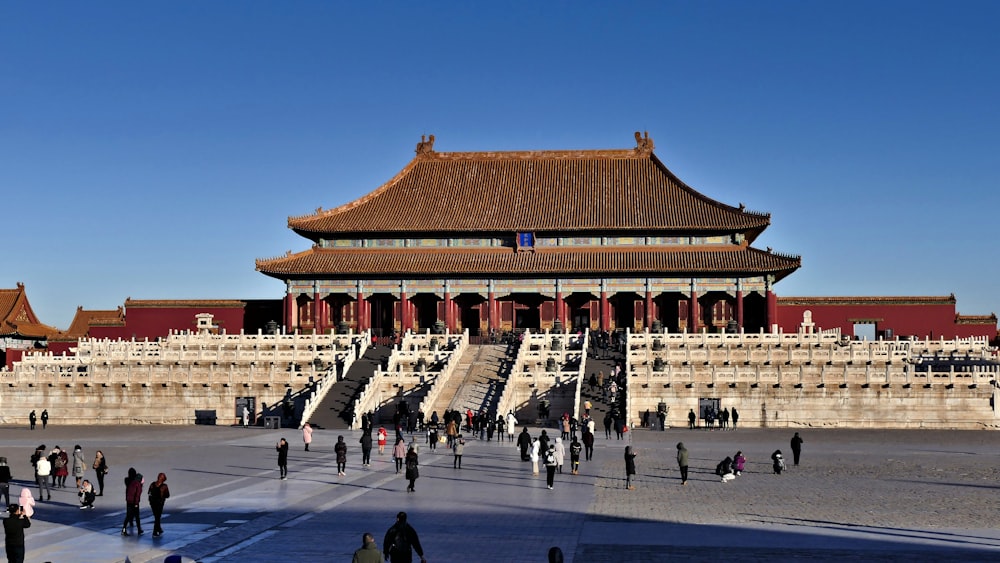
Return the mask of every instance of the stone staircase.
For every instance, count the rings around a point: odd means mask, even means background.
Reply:
[[[353,417],[353,408],[357,395],[373,375],[375,371],[385,364],[391,353],[391,348],[386,346],[375,346],[368,348],[362,356],[356,360],[346,374],[330,388],[309,420],[311,425],[318,428],[335,429],[349,429]]]
[[[484,409],[488,412],[494,413],[501,388],[513,359],[509,355],[510,348],[506,345],[470,345],[460,358],[456,370],[438,397],[427,416],[436,411],[441,416],[446,409],[464,411],[468,408],[477,411]]]

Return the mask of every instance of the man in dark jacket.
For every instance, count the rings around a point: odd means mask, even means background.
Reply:
[[[366,532],[363,535],[363,543],[362,547],[355,551],[353,556],[352,563],[382,563],[383,555],[382,551],[378,549],[372,534]]]
[[[388,561],[391,556],[391,563],[412,563],[412,551],[415,551],[420,558],[421,563],[425,563],[424,553],[416,531],[407,522],[407,516],[405,512],[398,512],[395,523],[387,532],[384,539],[385,556]]]
[[[138,535],[143,535],[144,533],[141,527],[140,512],[140,504],[143,491],[143,486],[144,480],[142,475],[136,472],[135,468],[129,468],[128,475],[124,480],[126,491],[126,514],[121,533],[122,536],[130,536],[129,529],[134,521],[136,526]]]
[[[803,441],[798,432],[796,432],[790,442],[791,447],[793,454],[793,461],[795,466],[798,466],[799,464],[801,449]]]
[[[517,445],[520,449],[521,457],[522,461],[529,461],[530,457],[528,453],[532,441],[529,433],[527,427],[524,427],[518,437]]]
[[[9,563],[23,563],[25,556],[25,548],[24,529],[31,527],[30,519],[26,516],[20,506],[16,504],[13,504],[8,507],[9,515],[4,521],[5,540],[6,556]]]

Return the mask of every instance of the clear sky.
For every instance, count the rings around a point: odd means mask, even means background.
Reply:
[[[1000,153],[1000,1],[844,1],[455,2],[113,1],[0,2],[0,182],[3,223],[0,288],[24,282],[34,309],[44,323],[66,329],[77,308],[112,309],[132,299],[280,298],[284,284],[254,271],[254,260],[306,249],[311,243],[288,230],[286,218],[344,204],[379,187],[408,163],[422,134],[434,134],[438,151],[632,148],[634,130],[650,131],[659,158],[688,185],[719,201],[771,213],[772,225],[754,245],[803,256],[803,268],[777,285],[778,295],[956,295],[961,314],[1000,313],[997,166]]]

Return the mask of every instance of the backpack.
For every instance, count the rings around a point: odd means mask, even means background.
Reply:
[[[409,553],[410,547],[405,531],[405,527],[401,526],[397,526],[393,538],[393,542],[390,551],[395,554]]]
[[[62,468],[66,466],[67,462],[67,460],[60,455],[56,457],[54,465],[57,468]]]
[[[548,450],[546,453],[545,458],[545,464],[548,465],[555,465],[555,454],[552,450]]]

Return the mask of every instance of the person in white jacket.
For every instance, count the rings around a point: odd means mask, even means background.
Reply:
[[[506,430],[508,437],[508,442],[513,442],[517,423],[518,422],[512,410],[508,412],[506,419]]]
[[[538,465],[539,459],[539,451],[540,445],[537,438],[533,438],[532,441],[530,453],[530,458],[532,466],[532,474],[536,476],[539,475],[539,469]]]

